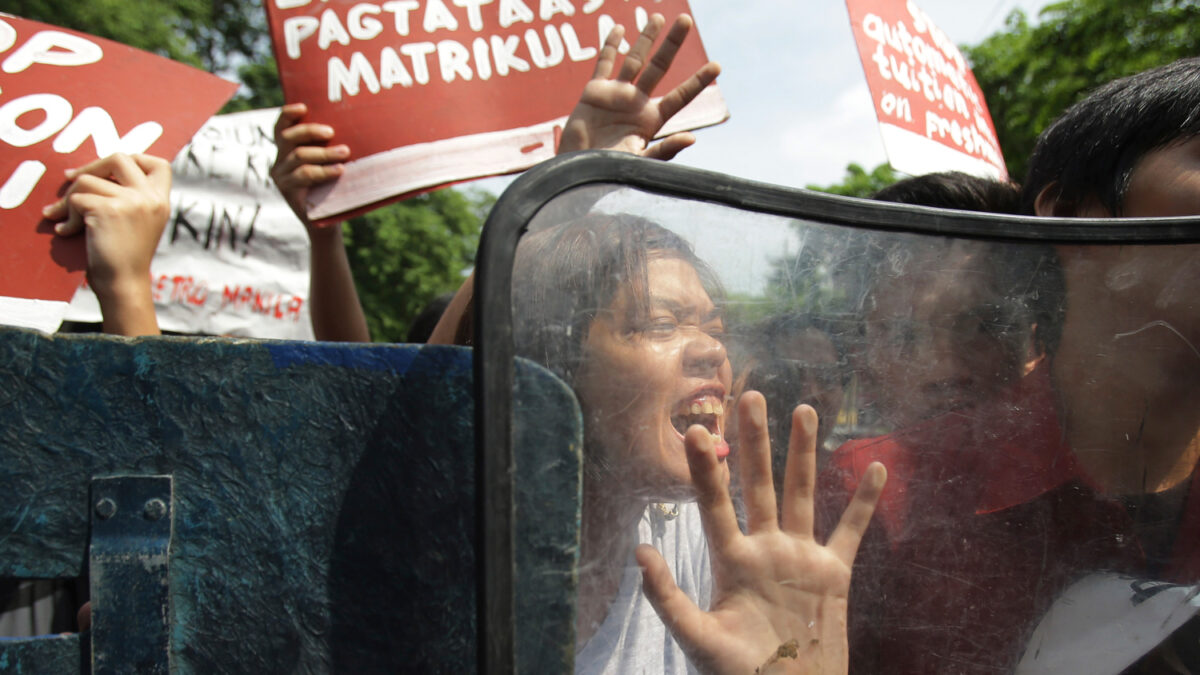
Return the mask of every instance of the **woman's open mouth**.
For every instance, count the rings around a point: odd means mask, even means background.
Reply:
[[[682,439],[687,429],[694,425],[701,425],[710,433],[718,459],[726,458],[730,450],[723,433],[724,417],[724,397],[719,391],[705,390],[690,396],[679,404],[672,413],[670,421],[677,435]]]

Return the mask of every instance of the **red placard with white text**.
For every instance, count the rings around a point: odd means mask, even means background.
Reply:
[[[852,25],[889,161],[895,169],[915,176],[937,171],[957,170],[980,176],[1007,179],[1007,171],[984,96],[956,44],[911,0],[846,0]]]
[[[333,125],[337,143],[347,143],[354,159],[335,183],[310,195],[310,217],[325,219],[414,192],[467,179],[522,170],[554,155],[555,129],[570,112],[593,71],[598,52],[613,25],[625,26],[624,53],[652,12],[664,14],[668,23],[689,10],[686,0],[408,0],[369,4],[358,0],[266,0],[279,72],[287,101],[308,104],[309,120]],[[663,130],[664,134],[715,124],[728,118],[728,112],[715,85],[711,85]],[[708,61],[695,28],[654,95],[671,90]]]
[[[56,238],[49,223],[41,218],[41,208],[57,199],[65,184],[63,172],[114,152],[147,153],[171,159],[193,134],[236,90],[237,85],[193,68],[118,43],[0,13],[0,228],[4,244],[0,249],[0,323],[52,330],[81,281],[86,262],[85,237]]]

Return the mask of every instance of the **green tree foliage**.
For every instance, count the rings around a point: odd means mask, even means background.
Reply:
[[[884,163],[877,166],[868,173],[862,166],[856,163],[852,163],[847,166],[845,175],[841,182],[825,186],[809,184],[807,189],[845,196],[863,198],[870,198],[875,192],[896,182],[900,178],[888,163]]]
[[[214,72],[227,71],[248,60],[256,59],[269,52],[265,15],[260,0],[149,0],[132,2],[128,0],[6,0],[3,11],[22,17],[76,30],[127,44]]]
[[[464,278],[464,273],[473,263],[482,217],[496,200],[492,195],[479,191],[464,192],[446,189],[419,196],[352,219],[343,225],[346,245],[360,299],[374,341],[402,342],[413,319],[439,294],[458,289]]]
[[[72,29],[113,40],[228,77],[235,73],[244,86],[221,111],[230,112],[281,105],[282,99],[261,0],[161,0],[130,2],[126,0],[88,0],[84,2],[61,0],[8,0],[3,10],[18,16]]]
[[[979,45],[964,48],[991,111],[1011,175],[1019,181],[1026,173],[1027,159],[1039,134],[1063,111],[1094,88],[1109,81],[1200,53],[1200,3],[1196,0],[1069,0],[1044,7],[1035,26],[1020,9],[1007,16],[1005,28],[982,41]]]
[[[798,251],[773,260],[766,291],[771,313],[796,312],[836,315],[852,314],[856,312],[865,281],[863,275],[864,251],[870,236],[849,236],[845,230],[796,220],[791,226],[797,235]]]
[[[21,17],[68,28],[117,41],[230,77],[235,72],[243,87],[221,112],[231,112],[282,105],[283,100],[261,0],[6,0],[3,10]],[[402,341],[413,318],[437,295],[457,289],[473,262],[481,224],[495,197],[484,193],[445,189],[394,204],[348,221],[344,226],[348,254],[354,269],[355,280],[374,340]]]
[[[273,56],[264,56],[260,61],[244,64],[238,68],[238,78],[244,87],[221,111],[226,113],[281,106],[285,102],[280,84],[275,60]]]
[[[792,225],[800,240],[800,252],[775,260],[768,284],[768,295],[779,308],[772,311],[790,311],[822,314],[829,316],[851,315],[857,312],[860,299],[868,281],[863,259],[867,239],[860,237],[846,237],[842,232],[802,222],[797,222]],[[841,182],[826,186],[808,185],[808,189],[844,196],[866,199],[904,177],[885,162],[868,172],[858,163],[850,163]]]

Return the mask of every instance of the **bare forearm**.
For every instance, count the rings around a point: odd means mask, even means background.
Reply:
[[[160,334],[150,289],[149,277],[144,280],[134,280],[110,286],[103,284],[93,286],[101,307],[102,319],[102,329],[104,333],[133,337]]]
[[[313,231],[312,241],[309,304],[315,339],[325,341],[356,342],[370,342],[370,336],[365,317],[357,293],[342,237],[340,226],[334,225],[327,230]]]
[[[429,339],[427,344],[459,344],[458,337],[461,322],[469,311],[473,294],[474,277],[472,273],[459,289],[436,325]]]

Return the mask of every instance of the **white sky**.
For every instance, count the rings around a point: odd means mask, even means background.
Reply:
[[[756,180],[795,187],[839,182],[848,163],[856,162],[869,169],[886,160],[843,0],[688,0],[709,56],[724,68],[718,81],[732,117],[722,125],[697,131],[697,144],[681,153],[674,162]],[[1003,20],[1013,8],[1022,7],[1032,19],[1050,0],[919,0],[918,5],[958,44],[975,44],[1003,27]],[[481,180],[476,185],[495,192],[502,191],[511,178]]]

